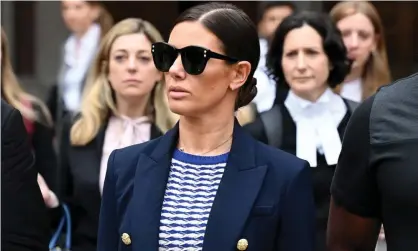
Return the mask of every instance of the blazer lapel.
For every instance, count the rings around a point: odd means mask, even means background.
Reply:
[[[268,166],[257,166],[254,159],[255,141],[243,131],[239,124],[235,121],[234,138],[229,159],[210,214],[204,240],[203,250],[233,250],[240,237],[241,232],[252,209],[255,200],[261,187]],[[129,211],[132,230],[132,250],[158,250],[159,230],[162,206],[169,173],[172,154],[178,139],[178,124],[160,139],[152,153],[148,154],[144,152],[140,155],[136,168],[133,193]]]
[[[130,218],[131,222],[133,239],[132,240],[133,250],[158,250],[158,246],[160,219],[163,201],[170,168],[172,153],[176,144],[178,136],[178,123],[173,129],[169,131],[159,140],[158,144],[151,154],[142,153],[139,158],[136,168],[133,193],[132,197],[131,214]]]
[[[104,143],[105,131],[108,124],[104,124],[99,130],[95,138],[88,144],[84,146],[78,147],[70,147],[70,161],[74,162],[73,168],[73,172],[79,173],[76,176],[82,176],[85,181],[90,184],[96,184],[96,188],[94,192],[94,200],[98,200],[98,204],[100,207],[101,195],[99,187],[101,166],[103,143]]]
[[[222,250],[235,250],[237,241],[240,239],[241,232],[251,211],[260,189],[267,170],[267,166],[257,166],[255,160],[254,154],[255,150],[255,142],[241,127],[236,120],[235,124],[232,147],[224,173],[214,201],[208,221],[204,238],[203,251]]]

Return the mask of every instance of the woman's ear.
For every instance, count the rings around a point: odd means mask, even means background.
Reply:
[[[235,65],[234,70],[231,77],[231,82],[229,86],[230,90],[236,90],[240,88],[246,82],[251,70],[251,64],[247,61],[240,61]]]

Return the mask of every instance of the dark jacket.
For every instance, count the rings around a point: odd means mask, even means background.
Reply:
[[[50,189],[55,192],[56,190],[57,164],[57,158],[56,153],[54,147],[54,131],[53,127],[48,125],[47,120],[44,113],[41,108],[37,105],[33,104],[32,107],[37,114],[39,114],[39,121],[31,122],[32,126],[32,132],[30,136],[30,143],[32,147],[35,157],[35,169],[42,175]]]
[[[60,150],[59,184],[60,188],[59,199],[69,205],[72,219],[72,251],[96,251],[97,235],[100,206],[101,204],[101,196],[99,186],[100,168],[102,152],[107,124],[103,125],[100,129],[97,136],[89,143],[83,146],[71,146],[69,138],[72,121],[69,116],[64,120]],[[154,124],[151,129],[151,138],[156,138],[162,134]]]
[[[2,138],[1,159],[1,248],[5,251],[47,251],[49,238],[49,224],[47,212],[37,181],[37,170],[33,167],[34,160],[27,134],[24,125],[21,114],[15,109],[2,100],[1,103],[1,117],[2,121],[1,136]]]
[[[229,251],[237,250],[237,242],[241,239],[246,239],[248,243],[248,251],[309,251],[313,250],[315,232],[314,227],[315,211],[311,181],[311,171],[307,162],[296,157],[258,142],[245,132],[236,120],[234,128],[233,141],[227,164],[212,207],[204,236],[203,251],[212,251],[216,250]],[[158,250],[159,230],[162,205],[169,173],[172,154],[178,139],[179,130],[178,125],[161,137],[149,142],[114,151],[109,158],[108,170],[105,183],[100,218],[98,245],[99,251],[130,250],[135,251],[150,250]],[[131,243],[126,244],[120,239],[124,233],[130,237]]]

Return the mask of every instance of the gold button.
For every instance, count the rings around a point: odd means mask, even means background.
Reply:
[[[131,244],[131,240],[129,234],[125,233],[123,233],[121,237],[122,241],[125,245],[129,245]]]
[[[240,239],[237,244],[237,249],[241,251],[245,251],[248,247],[248,241],[245,239]]]

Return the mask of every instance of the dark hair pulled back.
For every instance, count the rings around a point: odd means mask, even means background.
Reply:
[[[245,12],[234,5],[220,2],[211,2],[192,7],[183,12],[175,22],[175,25],[187,21],[198,21],[209,30],[222,42],[224,53],[229,56],[236,58],[242,61],[248,61],[251,65],[251,70],[246,81],[239,91],[235,106],[235,109],[248,105],[253,100],[257,93],[256,80],[253,76],[258,64],[260,56],[260,48],[257,30],[255,25]]]

